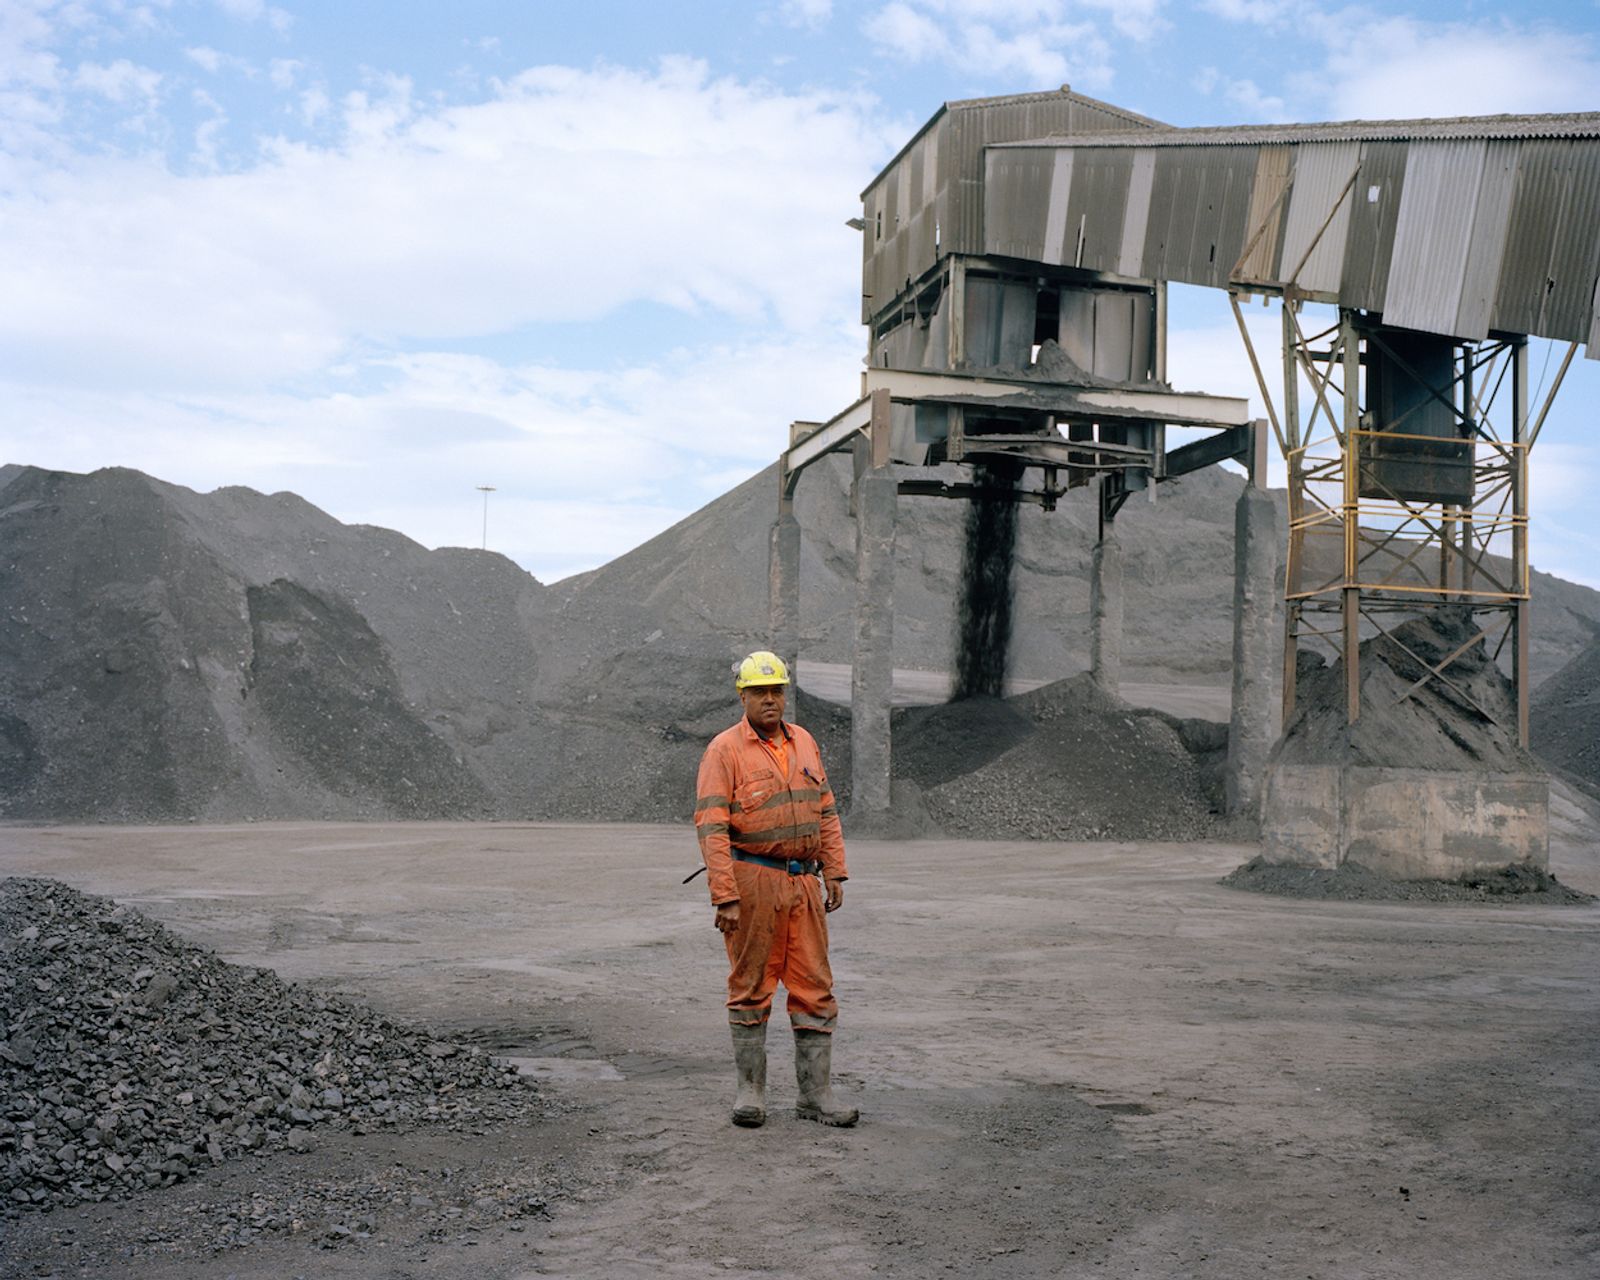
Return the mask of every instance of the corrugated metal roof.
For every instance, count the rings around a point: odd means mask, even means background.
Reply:
[[[1295,148],[1291,192],[1284,230],[1280,269],[1281,276],[1305,290],[1330,293],[1339,289],[1350,217],[1352,187],[1360,162],[1360,143],[1348,142]]]
[[[1132,153],[1126,149],[1098,150],[1076,154],[1064,224],[1065,233],[1061,263],[1098,271],[1117,272],[1124,238],[1125,214],[1132,176]]]
[[[1147,278],[1144,253],[1154,181],[1155,152],[1141,149],[1132,153],[1128,191],[1118,262],[1120,275],[1138,278]]]
[[[1257,158],[1253,148],[1239,148],[1218,155],[1194,149],[1163,149],[1156,152],[1155,172],[1143,254],[1143,274],[1153,277],[1209,285],[1224,284],[1245,243],[1244,229]]]
[[[1073,120],[1070,127],[1083,127],[1087,133],[1097,126],[1107,129],[1122,125],[1142,130],[1170,127],[1160,121],[1091,97],[1073,92],[1068,85],[1058,90],[950,101],[945,102],[890,160],[861,193],[863,198],[915,145],[934,130],[936,125],[952,112],[985,110],[996,107],[1015,107],[1041,103],[1071,102],[1081,108],[1082,123]]]
[[[1231,146],[1279,143],[1399,140],[1433,140],[1567,138],[1600,138],[1600,112],[1437,118],[1385,121],[1358,121],[1299,124],[1226,126],[1185,128],[1170,126],[1146,132],[1103,132],[1020,139],[1011,145],[1136,146]]]
[[[1246,244],[1238,269],[1239,279],[1264,281],[1275,278],[1285,216],[1285,207],[1294,151],[1284,144],[1259,147],[1256,173],[1246,220]]]
[[[1053,155],[1048,201],[1045,213],[1042,260],[1048,263],[1058,264],[1063,261],[1062,254],[1066,240],[1069,199],[1072,187],[1074,152],[1059,150]]]
[[[1408,143],[1382,141],[1361,143],[1361,170],[1353,196],[1338,295],[1347,306],[1375,312],[1383,310],[1396,224],[1403,191]]]
[[[1410,147],[1383,314],[1388,324],[1440,334],[1453,332],[1460,305],[1463,267],[1467,256],[1486,153],[1486,143],[1479,139],[1415,142]]]
[[[1516,141],[1487,142],[1484,164],[1466,257],[1460,268],[1461,276],[1460,300],[1453,334],[1478,341],[1486,336],[1490,327],[1503,259],[1520,147]]]

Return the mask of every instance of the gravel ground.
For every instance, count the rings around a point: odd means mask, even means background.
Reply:
[[[1600,904],[1311,901],[1233,891],[1217,881],[1251,852],[1233,845],[931,840],[851,845],[852,882],[828,929],[841,1004],[836,1087],[864,1112],[858,1129],[828,1130],[793,1118],[794,1080],[781,1013],[769,1036],[769,1123],[757,1131],[728,1124],[734,1081],[723,1003],[727,961],[700,884],[677,884],[695,849],[688,827],[412,823],[0,829],[0,873],[50,877],[135,905],[196,945],[431,1029],[435,1037],[537,1060],[549,1115],[370,1133],[322,1128],[311,1150],[239,1158],[167,1188],[0,1221],[0,1275],[121,1280],[706,1280],[874,1280],[952,1275],[1009,1280],[1286,1280],[1567,1280],[1600,1274],[1600,989]],[[1562,883],[1600,890],[1592,824],[1585,846],[1552,849]]]

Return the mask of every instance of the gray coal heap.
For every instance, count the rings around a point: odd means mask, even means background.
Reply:
[[[1361,715],[1353,726],[1346,722],[1343,663],[1327,664],[1302,649],[1295,712],[1274,752],[1274,762],[1299,765],[1336,764],[1417,769],[1541,773],[1539,762],[1518,744],[1514,689],[1481,640],[1468,644],[1477,630],[1467,609],[1449,607],[1406,621],[1360,644]],[[1444,679],[1431,678],[1413,690],[1430,668],[1466,643],[1468,647],[1444,670]]]
[[[343,999],[286,983],[268,970],[238,967],[182,940],[136,911],[48,879],[0,880],[0,1215],[117,1198],[182,1181],[242,1155],[306,1148],[319,1128],[367,1132],[431,1122],[458,1124],[531,1113],[538,1098],[511,1066]]]

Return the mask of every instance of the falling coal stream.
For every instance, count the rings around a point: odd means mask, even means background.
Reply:
[[[951,700],[1003,695],[1009,661],[1012,624],[1013,573],[1018,507],[1016,492],[1023,470],[1021,464],[1005,459],[974,464],[975,493],[968,509],[960,603],[957,617],[956,674]]]

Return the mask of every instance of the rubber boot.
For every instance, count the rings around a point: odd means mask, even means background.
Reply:
[[[766,1047],[766,1023],[752,1025],[730,1024],[737,1072],[737,1092],[732,1117],[733,1124],[742,1127],[760,1127],[765,1123]]]
[[[857,1123],[860,1114],[856,1108],[842,1106],[834,1098],[831,1088],[831,1060],[833,1036],[826,1032],[795,1029],[796,1068],[799,1094],[796,1110],[797,1119],[816,1121],[833,1127],[851,1127]]]

